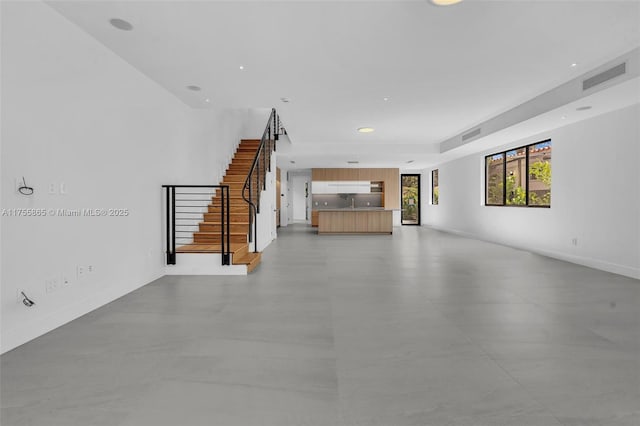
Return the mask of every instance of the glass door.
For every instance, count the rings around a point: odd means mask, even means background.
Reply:
[[[421,175],[417,174],[401,174],[402,204],[402,225],[420,225],[420,179]]]

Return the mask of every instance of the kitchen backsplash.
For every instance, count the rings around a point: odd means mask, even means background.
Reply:
[[[382,207],[382,193],[372,193],[370,194],[316,194],[312,196],[312,209],[317,210],[328,209],[349,208],[353,207],[357,208],[370,207]]]

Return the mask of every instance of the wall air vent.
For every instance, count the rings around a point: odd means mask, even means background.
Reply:
[[[462,141],[465,141],[479,135],[481,132],[481,128],[477,128],[477,129],[462,135]]]
[[[626,73],[626,62],[625,62],[584,80],[583,83],[583,92],[589,89],[605,82]]]

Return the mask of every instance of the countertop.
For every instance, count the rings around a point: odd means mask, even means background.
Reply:
[[[381,207],[360,207],[356,208],[341,208],[319,209],[312,209],[321,212],[326,211],[334,212],[339,211],[337,212],[352,211],[385,211],[388,209],[385,209]]]

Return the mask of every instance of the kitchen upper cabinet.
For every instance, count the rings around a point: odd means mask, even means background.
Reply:
[[[329,182],[325,181],[319,181],[313,180],[312,183],[312,194],[328,194],[332,193],[330,190],[329,186]]]
[[[369,181],[380,180],[373,171],[377,169],[363,168],[357,169],[358,171],[358,178],[356,178],[360,181]]]
[[[382,182],[382,188],[376,187],[374,191],[382,189],[384,196],[384,207],[388,209],[400,209],[400,176],[398,168],[328,168],[324,169],[312,169],[312,193],[317,194],[356,193],[371,193],[370,182]],[[364,182],[369,182],[369,188],[364,187]],[[342,185],[335,185],[336,181]],[[316,185],[319,181],[320,185]]]
[[[335,194],[344,193],[348,194],[365,193],[371,193],[371,181],[312,181],[312,194]]]
[[[326,178],[327,170],[328,169],[320,168],[315,168],[313,169],[312,170],[312,181],[322,181],[329,180]]]

